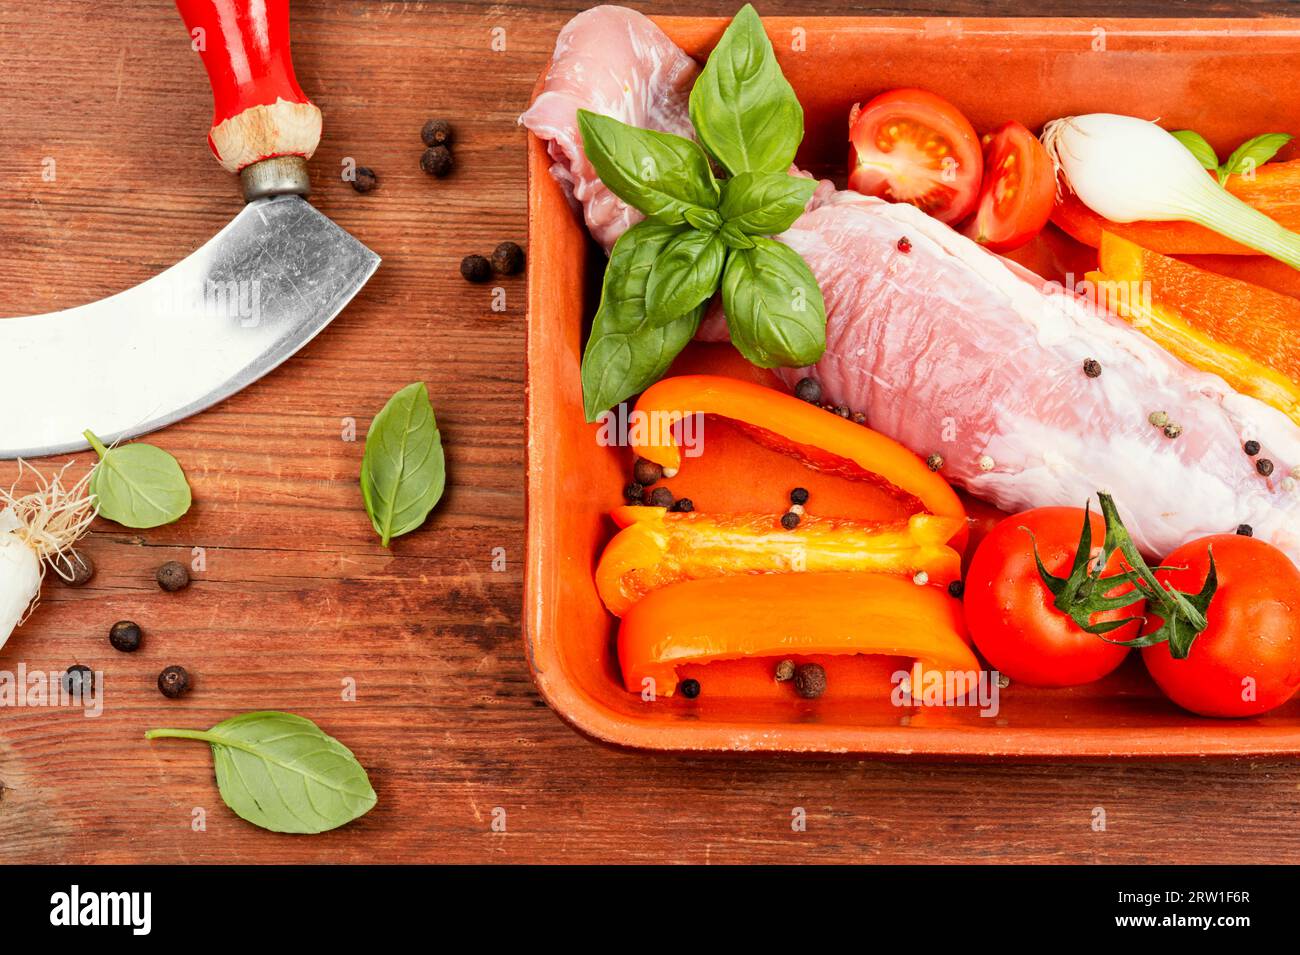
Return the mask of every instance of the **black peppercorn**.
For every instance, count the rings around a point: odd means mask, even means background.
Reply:
[[[356,192],[364,194],[370,192],[376,188],[378,184],[378,179],[373,170],[368,167],[359,167],[355,169],[354,177],[351,182],[352,187]]]
[[[1235,533],[1240,536],[1253,537],[1253,529],[1251,525],[1245,523],[1238,525]]]
[[[1259,442],[1255,440],[1249,440],[1244,443],[1243,448],[1244,452],[1249,456],[1253,457],[1259,454],[1261,450],[1261,446]]]
[[[644,486],[651,486],[658,482],[663,476],[663,470],[660,465],[647,459],[638,457],[634,465],[633,474],[636,482]]]
[[[421,139],[427,147],[435,147],[439,146],[450,147],[454,140],[454,131],[449,121],[438,119],[430,119],[424,125],[421,131]]]
[[[1274,465],[1272,461],[1266,458],[1261,458],[1256,461],[1255,466],[1259,474],[1266,477],[1272,474],[1274,469]]]
[[[420,159],[420,166],[427,174],[440,178],[447,176],[452,170],[454,166],[454,160],[450,150],[444,146],[435,146],[425,150]]]
[[[110,628],[109,641],[113,648],[122,652],[134,652],[140,647],[143,635],[141,628],[135,622],[123,620],[116,623]]]
[[[491,257],[492,266],[496,272],[506,275],[512,275],[521,271],[525,263],[525,253],[519,245],[510,241],[500,243],[495,249]]]
[[[846,406],[840,405],[835,407],[834,413],[840,417],[847,419],[851,417],[851,410]]]
[[[70,587],[80,587],[85,585],[93,578],[95,571],[94,563],[89,556],[74,550],[68,552],[64,557],[56,562],[56,575],[62,583]]]
[[[675,500],[673,493],[668,487],[658,487],[651,493],[649,503],[653,506],[668,508],[672,506]]]
[[[181,696],[190,690],[192,686],[190,676],[184,667],[176,665],[171,665],[162,670],[158,677],[157,684],[160,691],[164,696],[174,699]]]
[[[798,527],[800,521],[800,517],[797,513],[791,512],[786,512],[780,519],[781,526],[787,530],[792,530]]]
[[[630,504],[642,504],[644,497],[644,487],[639,483],[633,482],[626,485],[623,490],[624,499]]]
[[[682,680],[679,686],[682,696],[688,699],[696,699],[700,694],[701,690],[701,686],[698,680],[692,679]]]
[[[950,596],[957,599],[961,598],[964,592],[964,583],[960,580],[954,580],[949,584],[947,589]]]
[[[1083,370],[1086,376],[1090,378],[1096,378],[1100,376],[1102,372],[1102,367],[1100,363],[1094,359],[1088,358],[1083,363]]]
[[[168,561],[161,566],[157,572],[156,577],[157,582],[161,589],[168,592],[175,592],[190,586],[190,575],[188,570],[182,563],[175,561]]]
[[[794,676],[794,684],[796,692],[803,698],[812,699],[819,697],[825,692],[827,685],[827,680],[824,668],[817,663],[801,664],[796,668]]]
[[[694,511],[694,505],[692,500],[684,497],[678,500],[672,505],[671,510],[682,513],[689,513]]]
[[[800,505],[804,505],[808,502],[810,495],[808,490],[802,487],[796,487],[790,493],[789,497],[792,504]]]
[[[463,258],[460,267],[461,275],[470,282],[479,283],[488,281],[492,274],[492,267],[487,258],[476,254],[471,254]]]
[[[822,390],[820,384],[814,379],[810,377],[805,377],[798,382],[795,387],[795,396],[802,400],[814,404],[820,404],[822,397]]]
[[[94,686],[94,673],[89,667],[79,664],[68,667],[61,680],[64,691],[73,696],[79,696],[93,692]]]

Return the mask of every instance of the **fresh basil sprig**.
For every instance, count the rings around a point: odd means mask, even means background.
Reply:
[[[367,434],[360,479],[365,508],[384,547],[394,538],[419,528],[441,498],[445,484],[445,462],[440,433],[424,382],[416,382],[398,391],[373,420]]]
[[[720,286],[734,345],[751,361],[764,367],[809,365],[819,359],[825,348],[825,304],[813,274],[795,251],[766,237],[786,231],[803,212],[817,184],[813,180],[787,174],[803,135],[803,110],[781,71],[757,13],[747,4],[728,27],[691,92],[690,113],[699,141],[633,127],[580,109],[578,117],[585,153],[606,186],[648,219],[624,233],[612,251],[582,368],[585,416],[592,422],[605,410],[658,380],[695,333],[705,307]],[[714,176],[710,156],[731,175],[720,181]]]
[[[1220,185],[1225,184],[1230,176],[1243,174],[1271,160],[1294,137],[1284,133],[1265,133],[1247,140],[1235,149],[1224,163],[1220,164],[1216,152],[1205,138],[1192,130],[1179,130],[1172,133],[1193,155],[1204,168],[1216,173]]]
[[[314,834],[337,828],[367,813],[378,801],[366,772],[349,749],[306,718],[285,712],[264,711],[241,714],[216,724],[209,730],[158,728],[146,732],[145,739],[180,738],[208,742],[212,748],[217,786],[226,805],[242,818],[262,828],[279,833]]]
[[[188,511],[192,502],[192,493],[181,467],[173,455],[154,446],[140,442],[107,448],[93,432],[86,430],[83,435],[101,459],[92,473],[88,491],[94,497],[98,515],[127,527],[141,529],[155,528],[176,521]]]

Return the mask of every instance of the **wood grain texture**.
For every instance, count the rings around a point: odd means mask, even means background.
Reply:
[[[312,163],[316,205],[385,258],[378,275],[328,331],[277,372],[219,407],[154,437],[185,464],[197,501],[178,525],[139,534],[101,523],[86,543],[99,574],[84,591],[47,583],[45,604],[0,654],[0,669],[62,670],[74,662],[105,670],[107,700],[102,718],[50,708],[0,709],[0,857],[11,862],[568,861],[1023,861],[1300,862],[1300,767],[1287,763],[1016,765],[677,758],[611,751],[578,737],[539,700],[528,674],[519,638],[523,556],[523,279],[506,280],[506,311],[492,312],[489,287],[467,285],[456,272],[460,257],[524,235],[524,137],[514,123],[573,3],[334,3],[294,0],[293,39],[300,82],[326,114],[324,142]],[[0,151],[8,172],[0,200],[0,315],[70,307],[137,284],[195,248],[238,210],[236,189],[202,144],[212,113],[203,75],[169,1],[0,3]],[[246,825],[221,806],[205,746],[142,740],[152,725],[208,726],[239,711],[275,707],[307,715],[346,743],[369,769],[380,804],[357,824],[316,838],[277,836]],[[392,391],[418,378],[427,381],[448,451],[449,490],[426,528],[381,549],[365,517],[356,480],[363,444],[341,438],[350,418],[361,434]],[[953,2],[894,4],[892,13],[1249,15],[1288,12],[1289,3]],[[456,174],[438,182],[419,171],[419,127],[431,115],[452,119],[458,134]],[[152,581],[157,565],[203,547],[207,566],[188,591],[164,595]],[[197,689],[183,701],[165,701],[153,686],[158,670],[177,662],[194,672]],[[763,13],[881,13],[882,6],[771,0]],[[129,657],[108,647],[107,628],[128,617],[146,629],[144,649]],[[338,178],[345,157],[377,170],[380,189],[362,197]],[[635,4],[655,12],[731,14],[733,0]],[[807,810],[807,832],[791,831],[793,808]],[[506,52],[491,51],[492,28],[505,28]],[[206,809],[206,831],[191,830],[193,809]],[[491,831],[494,809],[506,811],[506,832]],[[1106,810],[1106,831],[1093,831],[1094,808]],[[356,680],[356,702],[341,700],[346,679]],[[505,571],[492,570],[494,548],[505,553]]]

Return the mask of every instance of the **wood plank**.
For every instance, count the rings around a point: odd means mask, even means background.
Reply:
[[[48,583],[45,604],[0,654],[0,669],[57,670],[77,662],[104,669],[108,702],[100,719],[52,708],[0,710],[0,851],[7,862],[498,861],[1300,861],[1300,835],[1291,824],[1300,802],[1300,770],[1290,763],[1227,761],[1182,764],[1026,765],[687,758],[616,752],[579,738],[541,702],[529,678],[519,638],[523,556],[523,278],[505,281],[507,310],[493,313],[487,288],[465,284],[456,272],[460,256],[524,237],[524,137],[514,123],[573,3],[297,3],[293,31],[300,80],[326,112],[326,138],[311,165],[318,206],[386,259],[359,300],[293,361],[241,395],[154,438],[184,461],[197,497],[192,513],[176,525],[139,535],[102,522],[86,544],[100,571],[84,591]],[[211,109],[203,77],[169,1],[0,3],[0,146],[9,181],[0,200],[0,243],[6,258],[0,315],[70,307],[134,285],[191,251],[239,210],[235,187],[202,147]],[[246,825],[221,806],[204,746],[141,739],[152,725],[204,726],[250,708],[282,708],[308,715],[348,744],[369,769],[381,802],[358,824],[312,839],[272,835]],[[356,482],[362,443],[341,440],[347,418],[361,433],[392,391],[416,378],[427,381],[447,443],[450,489],[428,527],[382,550],[365,519]],[[1032,3],[1041,15],[1285,13],[1288,3],[1088,3]],[[455,176],[435,182],[418,169],[420,125],[431,115],[452,119],[459,135]],[[198,546],[207,563],[188,592],[163,594],[151,579],[162,560],[187,559]],[[1030,13],[1022,2],[903,3],[918,14]],[[171,662],[192,670],[197,689],[181,702],[162,699],[152,681]],[[107,627],[129,617],[148,631],[143,650],[128,657],[107,646]],[[362,197],[337,178],[345,156],[378,171],[381,188]],[[876,13],[843,1],[764,3],[768,13]],[[663,13],[733,13],[734,1],[634,4]],[[491,29],[506,28],[507,51],[491,51]],[[791,831],[793,808],[807,810],[807,832]],[[506,810],[506,833],[490,831],[495,808]],[[190,828],[194,808],[206,809],[206,832]],[[357,681],[356,703],[340,698],[347,678]],[[1107,830],[1093,831],[1094,808],[1106,810]],[[504,548],[506,570],[492,571],[494,549]],[[44,159],[53,158],[56,181],[43,181]]]

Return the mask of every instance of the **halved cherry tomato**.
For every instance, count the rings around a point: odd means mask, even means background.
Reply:
[[[941,221],[951,225],[966,219],[978,200],[983,164],[979,140],[969,121],[949,102],[936,95],[919,89],[898,89],[877,96],[864,107],[854,106],[849,116],[851,144],[849,187],[865,194],[914,205]]]
[[[983,181],[974,218],[963,230],[964,234],[997,252],[1009,251],[1025,244],[1042,230],[1051,216],[1055,200],[1056,182],[1054,167],[1046,149],[1030,131],[1019,123],[1011,121],[983,137]]]
[[[1282,551],[1263,541],[1241,535],[1216,535],[1188,543],[1168,555],[1154,575],[1161,583],[1192,594],[1200,591],[1209,570],[1209,555],[1212,548],[1219,583],[1206,612],[1208,627],[1194,638],[1185,659],[1175,659],[1164,642],[1141,649],[1147,669],[1166,696],[1181,707],[1203,716],[1236,717],[1259,715],[1288,701],[1300,688],[1300,572]],[[1143,632],[1157,629],[1163,621],[1152,613]]]

